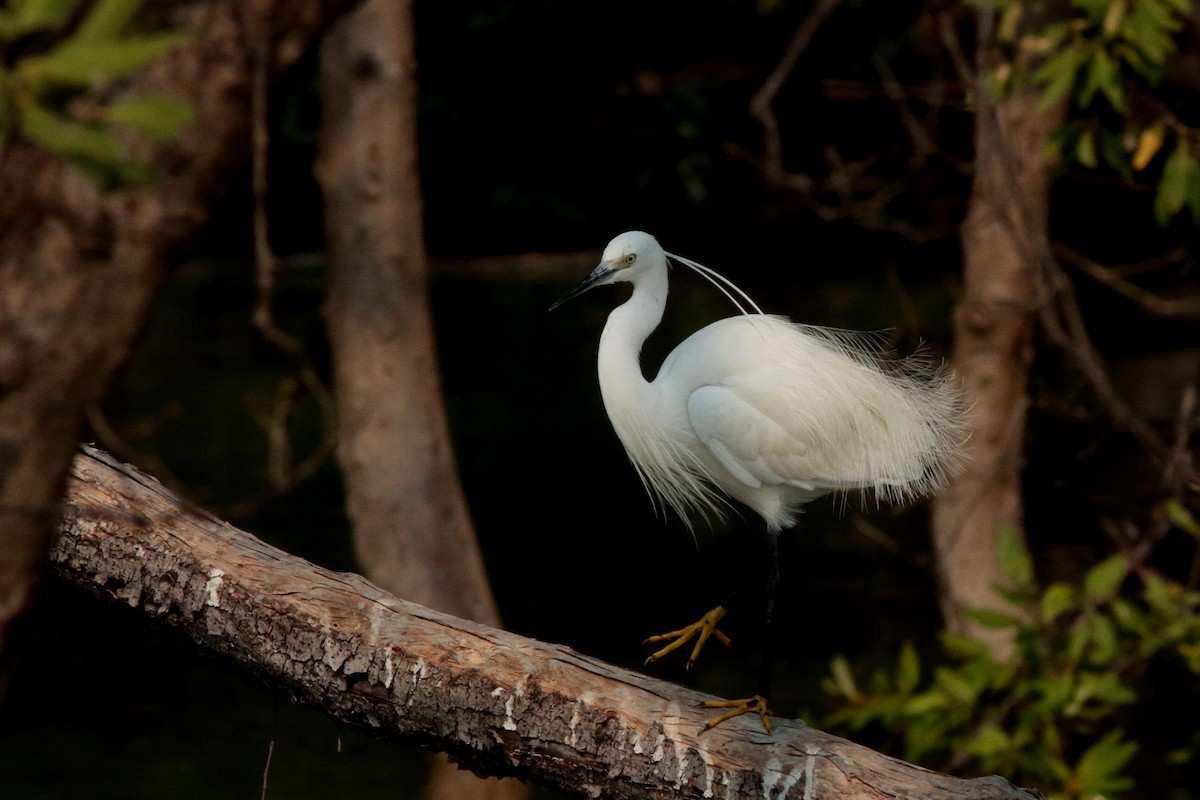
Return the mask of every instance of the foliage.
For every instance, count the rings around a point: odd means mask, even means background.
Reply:
[[[1154,213],[1161,225],[1187,210],[1194,222],[1200,222],[1200,130],[1193,126],[1200,121],[1183,119],[1150,91],[1161,83],[1185,18],[1192,10],[1192,0],[1070,0],[1070,16],[1046,22],[1035,20],[1035,5],[1027,0],[1009,0],[995,4],[999,12],[997,38],[1009,57],[994,75],[1002,93],[1023,84],[1041,88],[1043,108],[1067,99],[1072,107],[1071,119],[1055,134],[1051,147],[1068,163],[1093,170],[1105,167],[1129,182],[1136,178],[1156,182]]]
[[[0,43],[7,54],[0,69],[0,136],[6,143],[14,134],[68,159],[91,177],[107,185],[144,183],[150,178],[148,165],[129,154],[122,138],[128,131],[156,141],[170,141],[192,118],[192,109],[184,99],[169,94],[145,93],[113,98],[113,88],[184,40],[184,33],[130,31],[144,0],[9,0],[0,10]]]
[[[1014,653],[1001,663],[977,640],[950,634],[942,636],[949,662],[925,669],[913,644],[904,644],[891,671],[877,670],[863,689],[844,657],[835,658],[827,688],[842,704],[827,723],[857,732],[873,726],[901,739],[904,758],[933,766],[1004,775],[1021,784],[1035,784],[1061,800],[1108,797],[1133,787],[1127,768],[1140,745],[1119,725],[1123,713],[1139,701],[1138,679],[1156,658],[1173,658],[1193,674],[1200,675],[1200,594],[1146,570],[1131,572],[1125,556],[1114,555],[1093,566],[1078,585],[1058,581],[1040,590],[1034,579],[1032,561],[1017,536],[1008,530],[1001,537],[997,552],[1012,589],[996,589],[1009,611],[977,610],[972,617],[985,626],[1012,630],[1015,634]],[[1184,742],[1169,755],[1172,764],[1195,763],[1200,756],[1191,745]]]

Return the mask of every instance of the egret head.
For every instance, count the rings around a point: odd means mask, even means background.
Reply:
[[[666,255],[656,239],[649,234],[641,231],[630,231],[619,235],[609,242],[604,251],[599,265],[580,284],[557,301],[550,310],[554,309],[573,298],[594,287],[624,281],[634,281],[638,275],[652,269],[666,267]]]

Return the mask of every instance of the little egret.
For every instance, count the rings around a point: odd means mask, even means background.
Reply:
[[[690,528],[694,516],[722,516],[729,496],[758,513],[767,525],[766,614],[769,629],[779,580],[777,541],[782,530],[793,526],[801,506],[828,493],[862,491],[888,502],[904,502],[932,492],[957,470],[968,429],[964,405],[952,373],[918,356],[902,359],[888,356],[874,336],[799,324],[763,313],[742,291],[711,269],[665,251],[651,234],[632,230],[609,242],[596,269],[550,310],[596,286],[622,282],[633,284],[630,298],[610,313],[599,342],[598,370],[601,393],[608,416],[631,461],[651,495],[677,512]],[[668,291],[668,257],[696,271],[722,290],[743,313],[713,323],[692,334],[669,354],[653,381],[645,380],[639,361],[642,344],[662,320]],[[707,613],[697,623],[646,641],[669,643],[646,660],[652,662],[694,639],[689,668],[710,636],[729,643],[717,626],[726,613],[724,604]],[[704,729],[746,712],[757,713],[769,732],[765,667],[757,696],[709,706],[730,708]]]

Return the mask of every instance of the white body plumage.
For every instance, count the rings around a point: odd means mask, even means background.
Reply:
[[[691,335],[668,356],[653,381],[646,381],[639,363],[641,346],[662,319],[667,293],[667,255],[652,235],[631,231],[615,238],[606,248],[600,265],[567,299],[595,285],[623,281],[633,284],[632,297],[612,311],[599,342],[598,373],[605,407],[615,430],[648,489],[689,522],[696,513],[722,515],[725,493],[757,511],[774,531],[791,525],[800,505],[831,492],[868,490],[889,503],[909,500],[935,490],[958,466],[967,429],[963,404],[951,372],[930,367],[922,358],[896,359],[885,356],[872,336],[790,323],[784,318],[755,313],[719,320]],[[671,256],[699,270],[691,261]]]

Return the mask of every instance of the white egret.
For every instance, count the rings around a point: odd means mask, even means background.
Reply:
[[[595,286],[627,281],[633,288],[630,298],[611,312],[600,339],[598,359],[599,384],[607,414],[629,457],[652,497],[676,511],[690,527],[695,516],[722,516],[729,496],[761,515],[768,531],[767,620],[769,628],[778,581],[777,542],[781,531],[792,526],[802,505],[829,493],[863,491],[887,502],[907,502],[937,489],[957,468],[967,431],[965,408],[953,374],[919,356],[901,359],[886,354],[875,336],[792,323],[784,318],[764,314],[741,290],[711,269],[665,251],[651,234],[632,230],[610,241],[596,269],[551,309]],[[671,352],[652,381],[646,381],[639,362],[642,345],[662,319],[668,291],[668,258],[692,268],[720,288],[742,311],[742,315],[719,320],[692,334]],[[648,664],[696,638],[689,668],[710,636],[729,642],[716,627],[727,611],[722,604],[691,626],[647,640],[671,642],[649,658]],[[757,713],[770,731],[764,685],[757,696],[720,705],[731,707],[705,729],[745,712]]]

